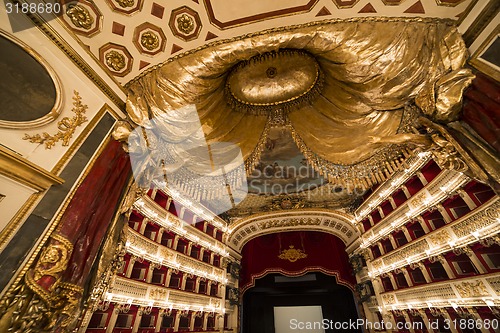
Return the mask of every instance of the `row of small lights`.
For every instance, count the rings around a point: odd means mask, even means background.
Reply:
[[[149,307],[154,307],[171,310],[174,309],[178,310],[191,311],[210,312],[223,313],[227,312],[225,308],[220,309],[210,305],[206,307],[204,306],[194,306],[190,304],[180,304],[170,303],[166,300],[161,302],[157,301],[152,301],[149,299],[133,299],[126,296],[112,293],[106,292],[105,300],[108,302],[115,302],[119,304],[136,305],[142,306],[146,305]]]
[[[379,231],[376,235],[372,233],[367,239],[362,239],[362,244],[359,246],[362,248],[366,248],[372,245],[376,242],[382,238],[408,222],[411,219],[433,206],[440,202],[441,200],[446,199],[447,195],[451,192],[453,192],[459,188],[468,181],[468,177],[460,173],[455,178],[455,179],[448,183],[448,185],[440,187],[441,195],[433,197],[428,198],[424,201],[422,206],[414,210],[407,212],[404,217],[401,217],[395,221],[391,222],[390,226],[385,227]]]
[[[426,163],[431,159],[432,154],[429,152],[420,152],[417,156],[416,160],[406,169],[399,175],[390,179],[390,186],[386,189],[382,191],[376,196],[373,194],[367,201],[369,207],[359,212],[357,212],[353,223],[357,223],[364,219],[373,209],[382,202],[397,189],[403,184],[418,170]],[[382,188],[385,184],[380,186]]]
[[[492,232],[488,233],[488,230],[496,226],[493,224],[479,230],[481,231],[476,230],[470,234],[474,237],[471,240],[469,236],[465,236],[460,239],[455,239],[450,241],[445,245],[438,247],[432,248],[425,250],[425,255],[423,254],[411,256],[401,261],[397,264],[392,264],[389,266],[385,266],[377,270],[367,272],[370,278],[378,276],[385,273],[405,266],[431,257],[436,256],[454,249],[461,248],[473,243],[492,236],[496,234],[496,230]],[[497,228],[500,224],[500,216],[495,219],[498,223]]]
[[[226,284],[228,280],[223,276],[218,276],[214,274],[209,274],[204,271],[198,270],[188,266],[182,265],[175,261],[169,261],[159,256],[154,256],[148,253],[143,249],[136,247],[132,246],[128,241],[126,244],[127,252],[148,260],[148,261],[167,266],[171,268],[177,269],[187,273],[210,279],[221,283]]]
[[[183,197],[181,193],[174,189],[164,186],[156,181],[155,184],[160,188],[175,201],[187,207],[192,211],[198,216],[202,218],[207,222],[213,225],[218,228],[224,232],[227,232],[227,225],[223,222],[218,220],[218,218],[209,210],[200,203],[195,204],[190,200]]]
[[[168,211],[164,211],[166,217],[162,219],[157,213],[149,209],[141,198],[134,203],[134,207],[137,209],[147,217],[162,226],[174,231],[179,234],[191,241],[219,254],[224,257],[229,257],[229,252],[224,249],[217,246],[211,244],[207,241],[201,240],[198,236],[190,234],[187,230],[181,227],[176,226],[170,219],[171,217],[175,219],[176,217]]]
[[[404,309],[410,309],[408,310],[415,309],[431,308],[435,307],[438,308],[442,308],[442,305],[436,306],[431,302],[425,302],[425,306],[424,303],[400,303],[391,305],[390,310],[404,310],[400,307],[404,307]],[[465,304],[458,305],[456,301],[437,301],[440,303],[448,303],[456,311],[459,307],[476,306],[478,304],[473,304],[469,305]],[[483,298],[481,299],[485,304],[485,305],[491,308],[496,306],[496,305],[493,299],[487,299]],[[383,307],[379,306],[378,308],[379,312],[383,313],[383,309],[387,309],[387,307]]]

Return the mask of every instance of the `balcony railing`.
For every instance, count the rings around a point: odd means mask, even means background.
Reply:
[[[188,273],[220,282],[224,284],[227,283],[226,272],[222,269],[195,259],[157,243],[135,231],[135,230],[129,227],[128,231],[126,247],[128,252],[136,256],[157,264],[162,265]]]
[[[455,308],[460,307],[487,306],[500,306],[500,274],[495,273],[484,275],[433,283],[425,285],[412,287],[390,292],[382,293],[381,298],[384,308],[388,310],[395,309],[401,310],[414,308],[451,307]]]
[[[362,243],[361,247],[366,248],[372,245],[392,232],[404,225],[412,219],[428,209],[436,205],[447,198],[449,194],[459,188],[470,179],[463,174],[453,171],[443,171],[437,176],[435,180],[428,184],[414,196],[409,199],[395,210],[385,217],[375,225],[366,233],[362,237]]]
[[[105,296],[105,301],[128,305],[136,305],[140,306],[188,310],[186,309],[199,311],[202,307],[206,311],[219,313],[223,311],[223,305],[221,299],[200,294],[194,294],[190,292],[175,290],[160,286],[152,285],[142,282],[132,280],[124,277],[116,276]]]
[[[369,272],[370,276],[376,276],[405,266],[409,264],[418,262],[424,259],[442,254],[451,250],[460,248],[479,241],[479,240],[491,237],[500,232],[500,197],[495,197],[475,210],[455,221],[446,225],[419,238],[382,256],[371,262],[371,268]]]

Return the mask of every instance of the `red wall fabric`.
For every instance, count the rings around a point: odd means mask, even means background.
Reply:
[[[500,84],[480,73],[475,73],[476,77],[473,81],[471,87],[467,89],[464,95],[464,103],[462,120],[468,124],[486,141],[500,153]]]
[[[345,250],[345,244],[337,237],[327,233],[303,231],[299,232],[285,232],[261,236],[251,240],[244,247],[242,251],[242,262],[240,287],[242,293],[254,285],[256,278],[262,277],[269,273],[279,273],[289,276],[299,276],[308,272],[319,271],[329,275],[336,275],[338,284],[343,284],[353,289],[356,283]],[[307,257],[293,262],[278,257],[283,250],[290,249],[290,246],[304,251]]]
[[[116,211],[118,203],[131,172],[131,168],[128,154],[122,148],[120,143],[116,141],[111,141],[106,146],[77,190],[61,219],[58,232],[72,242],[74,246],[63,280],[78,285],[82,286],[87,277],[109,225]]]

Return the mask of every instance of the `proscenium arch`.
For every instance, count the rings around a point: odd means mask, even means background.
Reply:
[[[254,215],[242,219],[232,224],[228,231],[229,236],[227,245],[240,254],[244,245],[250,240],[259,236],[274,233],[290,231],[314,231],[325,232],[337,236],[346,245],[346,249],[352,248],[358,243],[360,234],[351,221],[354,217],[342,212],[323,209],[297,209]]]

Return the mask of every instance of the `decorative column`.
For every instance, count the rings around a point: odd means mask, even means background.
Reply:
[[[410,328],[409,329],[410,333],[415,333],[415,330],[413,329],[413,325],[411,325],[412,321],[407,311],[402,311],[403,316],[406,322],[410,324]]]
[[[397,290],[398,288],[397,284],[393,275],[392,272],[388,272],[390,273],[387,273],[387,277],[388,276],[393,288],[393,290]]]
[[[155,324],[155,332],[159,332],[161,328],[161,325],[163,317],[165,313],[165,309],[159,309]]]
[[[176,332],[179,330],[180,318],[181,314],[179,310],[177,310],[175,314],[174,324],[173,331]]]
[[[489,272],[488,271],[483,264],[479,259],[473,250],[467,246],[465,247],[460,249],[460,251],[461,251],[467,255],[470,259],[481,275],[482,274],[486,274]]]
[[[180,290],[185,290],[186,283],[187,279],[187,273],[181,273],[181,279]]]
[[[125,275],[128,278],[130,278],[135,262],[137,259],[137,257],[133,255],[132,255],[129,260],[127,267],[127,269]]]
[[[401,225],[401,229],[407,241],[407,242],[411,242],[412,240],[411,235],[410,235],[408,230],[406,226],[407,225],[403,225],[402,227]]]
[[[367,215],[367,217],[369,221],[371,226],[373,227],[374,225],[375,224],[371,215]]]
[[[164,232],[165,232],[165,228],[161,227],[158,232],[156,240],[157,243],[161,244],[162,237]]]
[[[149,219],[145,217],[144,218],[139,228],[138,232],[142,235],[144,235],[145,229],[148,223]]]
[[[178,236],[180,235],[175,234],[172,244],[172,249],[176,250],[177,248],[178,242],[180,237]]]
[[[192,313],[190,317],[189,329],[190,331],[194,331],[194,327],[196,316],[196,312],[192,312]]]
[[[397,206],[392,196],[390,196],[387,198],[393,209],[396,209],[397,207]]]
[[[106,333],[112,333],[116,323],[118,316],[118,315],[120,312],[119,308],[116,307],[116,304],[114,304],[114,308],[111,314],[111,316],[108,322],[108,324],[106,328]]]
[[[140,306],[138,310],[136,313],[134,320],[133,328],[132,329],[132,333],[137,333],[139,328],[140,323],[141,321],[144,309],[141,307]]]
[[[397,332],[396,327],[397,327],[396,324],[393,314],[389,311],[383,315],[384,322],[390,322],[392,324],[392,328],[394,328],[394,330],[388,330],[388,332]]]
[[[409,277],[409,273],[406,267],[402,267],[404,268],[401,268],[401,270],[406,280],[409,287],[412,287],[413,285],[413,283],[410,276]]]
[[[165,208],[168,212],[169,210],[169,209],[172,203],[172,198],[170,197],[168,197],[166,205],[166,208]]]
[[[197,276],[195,282],[195,288],[194,292],[196,293],[200,293],[199,292],[200,281],[201,277]]]
[[[467,205],[470,210],[476,209],[477,205],[472,199],[469,194],[465,190],[461,189],[460,188],[457,192]]]
[[[421,171],[417,171],[416,174],[416,175],[424,186],[428,184],[428,182],[424,175],[423,175]]]
[[[422,262],[418,262],[416,265],[421,271],[426,281],[426,283],[432,283],[433,281],[427,270],[425,266]]]
[[[381,256],[385,255],[385,250],[381,244],[382,243],[378,242],[376,243],[380,251],[381,255]]]
[[[435,206],[437,209],[441,214],[445,222],[445,223],[449,223],[453,220],[452,219],[442,204],[438,204]]]
[[[447,274],[450,279],[455,279],[456,277],[456,276],[453,270],[446,259],[443,255],[437,255],[439,256],[429,258],[430,261],[432,262],[439,261],[442,265]]]
[[[153,262],[149,262],[148,268],[145,277],[145,282],[149,284],[151,284],[153,273],[155,268],[158,268],[162,266]]]
[[[425,326],[428,332],[429,333],[434,333],[434,331],[430,324],[430,319],[427,315],[424,309],[418,309],[420,310],[416,310],[421,318],[422,318]]]
[[[452,319],[447,310],[445,309],[441,309],[441,312],[445,318],[446,319],[447,319],[449,323],[453,323]],[[455,325],[451,324],[449,328],[452,333],[459,333]]]
[[[393,235],[391,234],[390,233],[388,237],[390,241],[390,242],[393,247],[393,249],[399,248],[398,247]]]
[[[385,215],[381,207],[379,206],[377,206],[377,209],[382,219],[385,218]]]
[[[410,192],[409,192],[407,187],[404,184],[400,186],[401,189],[405,195],[408,200],[411,196]]]
[[[431,231],[430,230],[427,224],[424,219],[420,216],[417,216],[416,219],[418,221],[422,228],[425,233],[427,234]]]
[[[208,322],[208,313],[204,313],[203,318],[203,327],[202,325],[203,331],[205,331],[207,330]]]
[[[165,278],[164,284],[167,288],[169,285],[170,281],[172,273],[172,272],[171,268],[168,268],[167,271]]]

